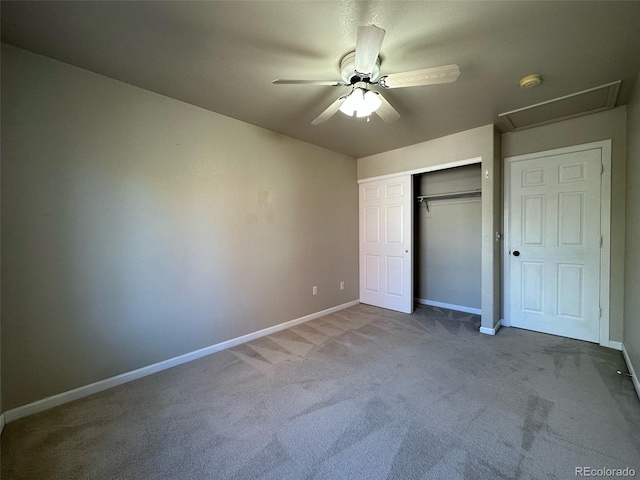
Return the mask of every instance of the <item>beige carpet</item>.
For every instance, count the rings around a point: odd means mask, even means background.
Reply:
[[[360,305],[7,425],[1,439],[1,479],[425,479],[575,479],[575,468],[634,468],[640,476],[640,404],[629,378],[615,373],[625,365],[619,352],[582,342],[504,327],[495,338],[478,333],[479,317],[423,306],[411,316]]]

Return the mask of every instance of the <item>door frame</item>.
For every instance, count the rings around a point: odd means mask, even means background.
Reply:
[[[510,287],[511,275],[509,258],[510,244],[509,234],[510,226],[509,222],[510,214],[510,192],[511,166],[513,162],[596,149],[601,149],[601,160],[603,167],[601,178],[601,206],[600,217],[602,245],[600,252],[600,296],[599,345],[611,348],[610,339],[610,265],[611,253],[610,249],[611,237],[611,150],[612,140],[600,141],[504,158],[503,198],[504,199],[503,218],[504,231],[503,254],[503,325],[511,327],[510,310]]]
[[[416,169],[360,179],[357,181],[358,185],[370,182],[390,179],[400,177],[409,177],[411,185],[413,185],[413,179],[415,175],[464,166],[476,164],[482,165],[482,157],[473,157],[467,159],[428,166]],[[415,309],[414,286],[415,279],[414,256],[414,252],[415,246],[412,237],[412,245],[409,254],[409,260],[411,267],[411,295],[414,307]],[[359,223],[359,236],[358,263],[360,269],[362,251],[360,247],[361,223],[362,222],[360,208],[360,195],[358,195]],[[414,236],[414,207],[415,193],[412,189],[411,208],[411,235]],[[359,272],[359,294],[362,287],[361,271]],[[488,177],[489,171],[484,175]]]

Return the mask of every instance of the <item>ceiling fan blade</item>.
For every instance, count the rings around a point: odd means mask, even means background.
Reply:
[[[400,115],[383,96],[382,94],[378,93],[379,97],[382,101],[381,106],[374,112],[386,123],[391,123],[397,120],[400,116]]]
[[[386,31],[374,25],[362,26],[358,28],[355,55],[355,63],[354,67],[357,73],[370,76],[373,72]]]
[[[397,88],[438,84],[455,82],[460,74],[460,70],[457,64],[424,69],[406,72],[387,75],[380,78],[379,85],[384,88]]]
[[[272,81],[273,84],[301,85],[314,85],[337,86],[347,86],[344,82],[339,81],[321,80],[301,80],[281,79],[277,79]]]
[[[335,101],[324,111],[315,119],[310,123],[313,125],[317,125],[326,121],[337,112],[342,104],[345,100],[347,96],[342,96]]]

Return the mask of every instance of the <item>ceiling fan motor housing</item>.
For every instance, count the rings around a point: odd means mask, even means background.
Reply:
[[[355,70],[355,50],[344,55],[340,61],[340,67],[341,77],[344,82],[352,85],[361,81],[373,82],[377,79],[380,73],[380,58],[376,58],[376,63],[370,75],[366,76],[361,76],[361,74]]]

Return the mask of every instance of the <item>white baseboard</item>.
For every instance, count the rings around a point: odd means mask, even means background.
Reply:
[[[201,349],[145,367],[87,385],[65,392],[4,412],[2,420],[8,423],[19,419],[108,389],[203,357],[276,332],[359,304],[359,299],[350,302],[286,322]]]
[[[623,347],[622,342],[619,342],[610,340],[607,345],[609,348],[621,351]]]
[[[4,428],[5,422],[5,418],[4,414],[1,414],[0,417],[0,435],[1,437]]]
[[[637,376],[633,366],[630,358],[624,344],[622,344],[622,353],[628,369],[630,374],[632,375],[632,381],[639,399],[640,399],[640,382]]]
[[[481,309],[463,306],[433,301],[419,298],[415,298],[415,302],[420,304],[453,310],[462,312],[467,313],[479,315],[481,314]]]
[[[491,335],[496,335],[497,332],[501,327],[502,320],[498,320],[497,324],[492,328],[486,327],[480,327],[479,331],[484,334]]]

